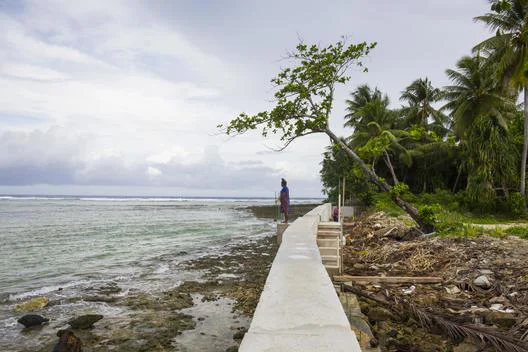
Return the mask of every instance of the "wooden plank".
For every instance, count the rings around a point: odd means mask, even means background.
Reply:
[[[435,284],[443,282],[443,279],[439,277],[396,277],[374,276],[359,276],[342,275],[338,276],[333,276],[334,281],[341,282],[345,282],[349,281],[356,282],[367,282],[390,283],[394,284],[407,283]]]

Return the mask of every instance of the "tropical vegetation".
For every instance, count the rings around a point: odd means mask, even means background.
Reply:
[[[416,79],[403,89],[399,98],[402,106],[392,109],[388,98],[379,87],[373,87],[363,84],[354,89],[346,101],[347,113],[344,117],[344,126],[354,128],[346,140],[379,177],[389,180],[393,186],[402,183],[403,197],[419,208],[432,205],[423,199],[434,199],[441,193],[436,210],[438,218],[446,220],[452,216],[441,216],[447,206],[460,212],[470,212],[481,215],[493,213],[514,221],[526,214],[526,161],[528,146],[528,0],[492,0],[489,13],[475,17],[475,21],[485,23],[493,33],[491,37],[467,50],[472,54],[460,58],[455,67],[445,70],[450,83],[447,87],[435,87],[427,77]],[[334,201],[342,182],[346,182],[347,196],[357,202],[370,205],[388,197],[374,196],[380,190],[365,186],[361,174],[349,170],[357,170],[354,159],[343,160],[338,152],[328,149],[324,154],[320,172],[325,194]],[[524,98],[523,104],[518,103],[521,91]],[[340,169],[333,165],[340,164]]]
[[[221,127],[228,134],[242,133],[259,128],[263,135],[278,134],[286,147],[297,138],[316,133],[326,134],[332,143],[323,153],[322,167],[320,172],[324,193],[335,202],[345,182],[345,200],[370,205],[384,199],[411,216],[425,233],[445,226],[439,222],[448,211],[503,214],[507,217],[516,219],[526,216],[526,159],[528,151],[528,0],[492,0],[489,13],[476,17],[475,21],[485,23],[494,34],[467,51],[472,54],[459,59],[455,67],[445,70],[451,84],[445,87],[437,87],[426,77],[417,78],[401,91],[398,108],[380,88],[362,84],[353,90],[346,101],[346,113],[342,123],[353,131],[347,136],[339,136],[330,128],[329,120],[334,104],[336,88],[346,85],[351,78],[349,72],[353,66],[367,70],[362,61],[377,44],[371,43],[348,44],[346,38],[326,47],[300,43],[289,57],[293,65],[282,70],[272,81],[276,87],[276,104],[273,109],[255,114],[242,113]],[[524,104],[518,104],[520,92],[524,92]]]

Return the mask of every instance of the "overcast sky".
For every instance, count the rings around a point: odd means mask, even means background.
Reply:
[[[270,152],[278,142],[253,133],[233,138],[219,135],[216,126],[242,112],[253,113],[270,108],[273,89],[269,81],[285,64],[280,58],[302,38],[307,43],[330,44],[346,34],[352,42],[375,41],[379,44],[366,61],[369,73],[353,72],[350,83],[339,90],[331,124],[341,135],[350,132],[343,129],[344,99],[359,84],[368,83],[388,93],[394,107],[399,106],[399,93],[415,79],[428,76],[439,87],[448,84],[444,72],[462,56],[470,53],[472,46],[490,34],[486,28],[471,19],[490,10],[487,0],[421,0],[273,1],[116,1],[38,0],[34,1],[0,0],[0,194],[156,195],[179,196],[272,196],[278,191],[281,177],[287,178],[292,197],[321,196],[319,173],[322,151],[329,142],[324,136],[303,137],[282,153]]]

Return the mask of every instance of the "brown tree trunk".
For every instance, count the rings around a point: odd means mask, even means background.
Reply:
[[[520,192],[524,197],[526,194],[526,166],[528,150],[528,85],[524,85],[524,136],[522,156],[521,162],[520,179]]]
[[[509,190],[507,186],[506,182],[502,182],[502,186],[505,197],[508,198],[510,197]]]
[[[386,151],[384,151],[384,160],[386,164],[389,169],[393,179],[393,184],[395,185],[399,182],[394,170],[393,166],[390,160],[390,157]]]
[[[374,173],[360,157],[345,143],[328,128],[327,127],[324,131],[334,143],[338,144],[355,162],[357,162],[364,172],[370,182],[371,182],[380,188],[383,192],[390,192],[393,188],[384,181],[378,178]],[[434,230],[434,226],[430,224],[425,223],[418,213],[418,211],[415,207],[398,196],[393,196],[393,201],[411,217],[419,226],[423,232],[428,233]]]
[[[455,191],[457,187],[461,174],[461,171],[460,166],[458,172],[452,191],[452,193],[455,193]]]

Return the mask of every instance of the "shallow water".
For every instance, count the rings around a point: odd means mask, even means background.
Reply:
[[[148,292],[156,292],[176,286],[183,280],[196,279],[197,272],[183,271],[178,267],[178,262],[194,257],[225,252],[230,246],[271,233],[273,229],[269,221],[257,220],[245,207],[249,205],[266,203],[261,200],[221,200],[139,199],[23,198],[0,197],[0,350],[29,348],[44,334],[52,334],[56,329],[65,327],[65,322],[75,314],[99,312],[110,319],[126,316],[127,311],[104,303],[79,300],[91,287],[110,282],[117,283],[122,290],[118,295],[127,295],[130,290]],[[51,323],[39,330],[24,333],[16,320],[22,314],[13,312],[14,304],[37,295],[47,295],[52,303],[46,310],[47,317],[52,319]]]
[[[229,299],[223,298],[210,302],[202,302],[199,295],[195,300],[195,304],[192,308],[183,309],[182,312],[193,316],[196,322],[196,326],[194,330],[184,331],[181,336],[175,337],[175,345],[176,351],[189,352],[224,351],[228,348],[235,345],[233,339],[233,335],[239,330],[241,326],[248,326],[250,319],[242,315],[236,314],[232,312],[232,305],[234,301]]]

